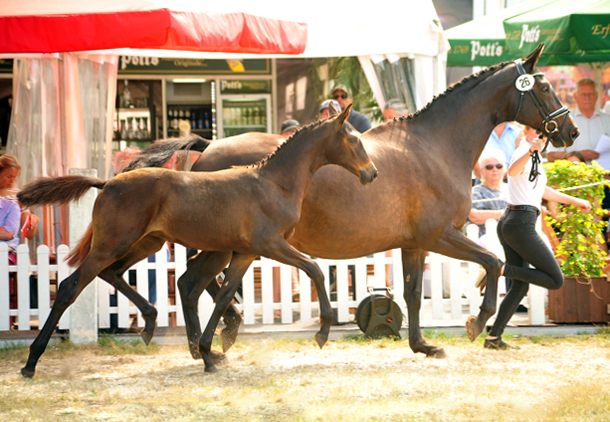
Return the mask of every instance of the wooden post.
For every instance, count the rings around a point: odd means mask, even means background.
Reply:
[[[86,344],[97,343],[98,337],[98,315],[97,278],[85,288],[70,308],[70,340],[76,344]],[[69,206],[69,239],[70,249],[74,248],[85,233],[89,224],[92,220],[93,205],[97,196],[97,189],[92,188],[78,201],[71,202]],[[82,175],[86,176],[97,177],[97,169],[70,169],[69,175]]]

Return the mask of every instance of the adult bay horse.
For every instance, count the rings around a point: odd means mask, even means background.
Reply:
[[[25,377],[33,377],[38,360],[44,351],[60,317],[82,290],[98,275],[113,285],[125,284],[122,274],[135,263],[159,250],[165,241],[176,242],[195,249],[229,252],[230,260],[225,282],[220,290],[218,298],[232,298],[243,275],[255,258],[260,255],[300,268],[308,274],[320,289],[325,279],[319,266],[287,243],[300,216],[301,204],[315,172],[326,164],[338,164],[357,176],[362,184],[368,184],[376,178],[377,170],[364,149],[358,133],[346,122],[352,108],[348,108],[337,116],[301,129],[271,155],[254,166],[234,168],[217,172],[180,172],[155,168],[147,168],[121,174],[106,182],[96,178],[77,176],[65,176],[40,179],[29,184],[19,193],[19,200],[24,205],[63,203],[79,198],[91,187],[102,189],[94,205],[92,228],[78,245],[74,257],[79,266],[74,273],[61,283],[51,312],[41,331],[32,344],[26,365],[21,372]],[[319,343],[326,341],[332,317],[330,302],[325,300],[321,302],[322,328],[316,336]],[[216,371],[208,349],[200,348],[206,371]],[[212,316],[214,328],[225,309],[218,306]],[[211,342],[214,330],[205,333]]]
[[[571,145],[578,134],[577,128],[544,76],[534,69],[543,48],[542,44],[523,61],[507,62],[491,67],[456,84],[415,114],[382,124],[362,134],[361,139],[380,172],[379,180],[366,190],[360,189],[344,173],[330,166],[322,169],[315,176],[304,200],[300,219],[289,243],[305,254],[328,259],[349,259],[401,247],[409,325],[409,344],[414,352],[422,352],[429,356],[444,357],[444,350],[427,343],[421,335],[419,316],[421,304],[423,269],[426,250],[458,259],[476,262],[485,268],[487,287],[479,315],[468,319],[466,328],[472,341],[483,331],[486,322],[496,309],[497,282],[502,263],[495,255],[464,236],[461,231],[471,208],[471,172],[494,127],[504,121],[515,121],[536,128],[556,146]],[[230,259],[222,253],[205,252],[189,262],[188,269],[178,282],[184,310],[191,353],[196,358],[201,330],[197,316],[197,298]],[[272,135],[216,141],[204,151],[192,170],[208,171],[226,167],[243,160],[245,152],[252,161],[267,154],[282,138]],[[532,83],[528,92],[520,84],[525,79]],[[223,339],[223,349],[231,345],[234,339]],[[318,297],[323,298],[327,295],[319,290]],[[227,306],[218,301],[216,306]]]

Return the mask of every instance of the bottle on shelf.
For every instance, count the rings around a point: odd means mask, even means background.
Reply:
[[[125,108],[129,108],[131,104],[131,95],[128,84],[128,80],[125,80],[124,85],[124,87],[122,95],[122,107]]]
[[[198,117],[197,124],[197,128],[201,129],[205,128],[204,123],[204,117],[203,112],[199,112]]]
[[[173,130],[178,130],[178,123],[179,125],[178,118],[178,114],[177,110],[173,110],[172,113],[172,118],[171,123],[170,125]]]
[[[197,121],[197,114],[195,110],[192,110],[191,113],[191,125],[192,129],[196,129],[198,128]]]
[[[209,115],[207,111],[204,114],[204,127],[205,129],[209,129],[210,128],[210,124]]]
[[[129,126],[127,132],[127,139],[133,140],[131,139],[136,139],[136,131],[134,119],[133,117],[129,119]]]
[[[124,140],[128,139],[127,138],[127,135],[126,120],[122,119],[124,120],[120,120],[120,135],[119,139]]]
[[[151,139],[150,132],[148,129],[148,120],[147,116],[142,118],[141,127],[142,139]]]

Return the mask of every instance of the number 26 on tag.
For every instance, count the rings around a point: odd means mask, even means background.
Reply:
[[[529,74],[523,74],[516,79],[515,85],[518,90],[522,92],[528,91],[534,88],[535,80],[533,76]]]

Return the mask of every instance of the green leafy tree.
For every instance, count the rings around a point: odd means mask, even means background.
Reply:
[[[548,179],[548,185],[556,189],[560,189],[578,186],[584,187],[564,192],[576,197],[587,200],[592,204],[591,212],[583,212],[573,205],[558,204],[559,214],[554,218],[548,215],[547,220],[561,232],[559,245],[556,249],[556,256],[561,262],[561,267],[565,276],[572,277],[598,277],[604,275],[602,270],[606,264],[606,252],[601,249],[599,245],[603,242],[601,230],[607,224],[601,219],[604,211],[601,207],[601,202],[604,195],[604,184],[588,185],[603,182],[605,170],[595,162],[590,166],[583,163],[575,163],[565,160],[558,160],[545,165],[545,169]]]

